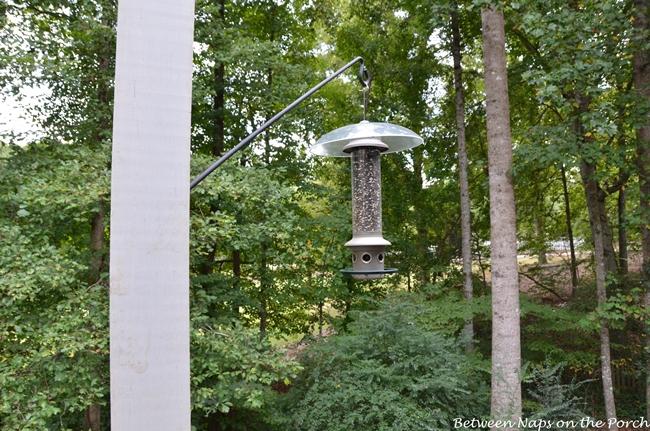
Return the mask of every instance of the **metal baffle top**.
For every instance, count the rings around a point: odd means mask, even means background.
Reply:
[[[365,120],[357,124],[348,125],[334,130],[322,136],[310,149],[313,154],[321,156],[346,157],[352,156],[343,150],[346,145],[355,140],[372,138],[378,139],[389,147],[382,154],[397,152],[415,147],[423,143],[423,139],[418,135],[409,129],[389,123],[369,122]]]

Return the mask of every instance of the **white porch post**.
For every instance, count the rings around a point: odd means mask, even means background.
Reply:
[[[168,430],[190,431],[189,328],[189,181],[191,88],[194,0],[120,0],[118,10],[116,70],[112,165],[110,259],[110,355],[111,429],[118,431]]]

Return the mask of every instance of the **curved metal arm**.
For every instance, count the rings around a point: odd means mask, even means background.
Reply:
[[[229,150],[199,175],[193,179],[190,185],[190,191],[194,188],[211,173],[231,157],[242,149],[249,145],[256,137],[270,126],[276,122],[306,99],[310,97],[324,86],[347,70],[356,63],[360,62],[359,79],[361,83],[364,87],[369,87],[370,81],[370,76],[362,57],[357,57],[302,95],[259,127],[235,146]]]

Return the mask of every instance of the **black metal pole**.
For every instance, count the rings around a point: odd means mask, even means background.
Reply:
[[[256,137],[270,126],[276,122],[306,99],[310,97],[324,86],[347,70],[356,63],[360,62],[359,79],[364,87],[369,87],[370,77],[362,57],[357,57],[351,61],[298,98],[263,124],[213,163],[199,175],[191,181],[190,189],[192,190],[211,173],[231,157],[242,149],[249,145]]]

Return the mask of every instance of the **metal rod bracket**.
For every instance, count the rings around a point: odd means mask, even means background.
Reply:
[[[200,174],[191,181],[190,190],[194,189],[201,182],[210,174],[235,154],[247,146],[260,134],[301,103],[355,64],[360,62],[360,68],[358,77],[364,88],[369,88],[371,77],[366,67],[363,58],[359,56],[355,58],[313,87],[264,123],[257,129],[224,154]]]

